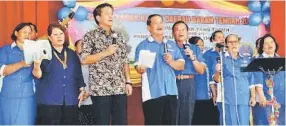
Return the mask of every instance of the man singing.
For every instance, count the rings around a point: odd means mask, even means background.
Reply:
[[[94,9],[93,14],[95,21],[99,27],[94,30],[89,32],[84,36],[84,42],[82,43],[82,47],[81,58],[83,59],[82,64],[89,64],[89,87],[92,101],[93,105],[93,109],[95,120],[95,125],[109,125],[110,121],[112,125],[127,125],[127,96],[132,95],[132,88],[130,78],[128,54],[127,53],[127,45],[121,33],[119,33],[111,29],[113,21],[113,13],[114,11],[113,6],[107,3],[104,3],[99,5]]]
[[[148,17],[147,22],[147,28],[151,35],[151,36],[144,40],[137,46],[135,54],[135,67],[138,72],[147,76],[147,78],[143,79],[142,84],[143,109],[145,120],[145,125],[175,125],[176,122],[177,97],[178,93],[176,83],[174,70],[184,70],[184,59],[179,49],[175,43],[171,41],[167,40],[163,37],[164,29],[164,25],[162,16],[157,14],[153,14]],[[140,51],[144,51],[143,50],[153,52],[151,53],[156,53],[154,64],[152,68],[147,68],[139,63],[139,57]]]

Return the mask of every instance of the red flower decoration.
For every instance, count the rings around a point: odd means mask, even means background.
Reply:
[[[279,117],[279,111],[277,111],[274,113],[276,117]]]
[[[282,106],[278,103],[276,103],[274,106],[275,109],[278,109]]]

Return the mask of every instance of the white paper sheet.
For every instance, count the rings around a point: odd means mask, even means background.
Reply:
[[[153,68],[154,62],[155,62],[156,54],[156,53],[151,52],[148,50],[141,50],[139,54],[139,58],[138,65],[143,65],[149,68]]]

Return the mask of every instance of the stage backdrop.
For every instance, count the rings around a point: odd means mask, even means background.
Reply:
[[[114,20],[113,29],[123,34],[125,39],[129,46],[129,52],[130,50],[129,58],[131,62],[131,66],[133,65],[136,47],[141,41],[145,39],[150,35],[147,29],[146,20],[149,15],[155,13],[162,15],[164,19],[165,25],[165,37],[173,40],[172,31],[172,25],[177,21],[182,20],[186,22],[189,26],[189,37],[196,36],[200,36],[204,41],[206,50],[214,46],[210,43],[209,38],[212,32],[216,30],[222,30],[226,35],[231,34],[238,34],[241,38],[242,46],[241,50],[248,53],[253,54],[254,50],[254,45],[255,41],[259,36],[260,32],[259,26],[252,26],[248,25],[248,16],[226,16],[212,13],[207,10],[203,9],[189,9],[167,8],[154,8],[134,7],[132,8],[124,9],[115,11],[115,15]],[[72,40],[75,41],[83,38],[84,34],[89,31],[95,29],[97,26],[91,14],[89,14],[88,20],[80,21],[72,20],[69,29],[68,29]],[[140,77],[132,67],[131,72],[132,80],[136,83],[140,83]]]
[[[113,29],[120,32],[124,34],[125,39],[130,47],[130,56],[129,54],[130,61],[134,61],[135,50],[137,46],[141,41],[145,39],[150,35],[147,29],[146,21],[148,16],[153,13],[159,14],[163,16],[165,24],[165,37],[169,39],[173,39],[172,32],[172,25],[177,21],[182,20],[186,22],[189,26],[189,37],[195,36],[199,36],[203,39],[205,43],[206,49],[212,48],[212,43],[209,42],[209,38],[212,32],[216,30],[221,30],[227,35],[232,33],[237,34],[241,37],[241,42],[244,44],[250,45],[253,47],[254,41],[258,38],[259,34],[259,30],[258,26],[252,26],[248,25],[248,20],[247,16],[227,16],[215,14],[203,9],[186,9],[164,8],[150,8],[136,7],[117,11],[115,12],[114,25]],[[97,26],[94,22],[94,18],[90,18],[90,20],[82,21],[84,22],[72,21],[70,31],[72,40],[77,40],[83,38],[83,35],[88,31],[96,28]]]

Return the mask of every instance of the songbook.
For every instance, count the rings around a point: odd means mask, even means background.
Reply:
[[[49,41],[47,40],[39,40],[35,41],[31,40],[24,40],[24,44],[23,48],[24,52],[24,57],[26,64],[30,64],[33,63],[34,60],[42,58],[43,59],[51,60],[52,58],[52,49]]]

